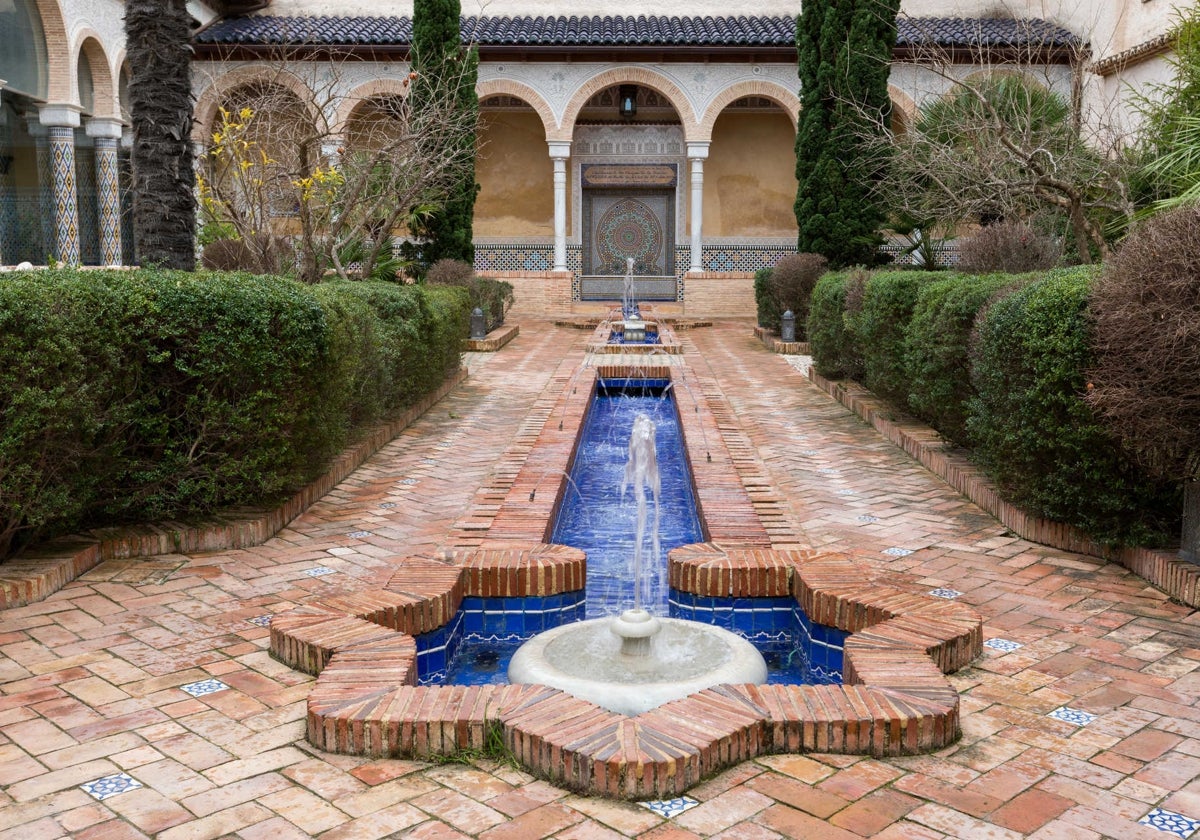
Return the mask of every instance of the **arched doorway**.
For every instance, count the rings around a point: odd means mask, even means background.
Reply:
[[[580,223],[581,273],[580,299],[620,299],[622,277],[631,263],[637,295],[640,300],[677,300],[679,275],[686,266],[686,250],[679,247],[686,237],[686,203],[683,199],[686,147],[683,125],[678,110],[665,94],[648,85],[624,82],[607,86],[592,95],[579,111],[574,124],[572,159],[579,188],[577,194]]]

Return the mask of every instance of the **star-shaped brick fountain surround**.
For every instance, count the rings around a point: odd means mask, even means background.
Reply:
[[[966,605],[889,586],[860,561],[796,546],[796,535],[769,534],[760,517],[781,501],[769,491],[747,492],[739,466],[721,440],[727,407],[677,391],[681,418],[705,426],[686,435],[697,493],[710,541],[674,549],[667,560],[673,590],[702,596],[794,598],[812,622],[846,631],[842,685],[719,685],[631,717],[610,711],[555,689],[537,685],[418,686],[416,636],[448,625],[465,597],[546,597],[583,588],[586,562],[583,551],[542,542],[555,504],[554,493],[533,493],[547,470],[567,468],[584,402],[570,392],[587,390],[596,376],[671,376],[672,368],[603,367],[581,371],[575,388],[566,388],[551,416],[565,419],[564,430],[547,420],[525,467],[515,474],[483,540],[476,547],[451,549],[438,557],[399,557],[385,586],[326,597],[272,618],[271,654],[292,667],[318,677],[308,702],[307,739],[320,750],[350,755],[427,757],[485,748],[496,729],[513,755],[532,772],[562,786],[590,794],[639,799],[673,797],[722,768],[762,754],[788,752],[900,755],[939,750],[959,737],[959,697],[944,675],[965,665],[982,652],[981,617]],[[688,375],[704,394],[707,385],[689,369]]]

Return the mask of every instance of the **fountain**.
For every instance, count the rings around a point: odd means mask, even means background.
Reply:
[[[643,606],[647,576],[644,547],[649,536],[652,562],[659,565],[659,502],[660,480],[656,451],[656,426],[649,416],[640,412],[633,421],[621,490],[621,496],[632,486],[637,506],[636,532],[629,573],[634,585],[634,606],[615,616],[564,625],[539,634],[515,651],[507,672],[510,683],[535,683],[551,686],[615,712],[632,716],[715,685],[767,682],[767,667],[761,654],[751,643],[731,632],[712,625],[655,616]],[[649,529],[647,490],[654,506],[654,521]]]
[[[619,310],[614,306],[607,316],[600,321],[588,346],[588,353],[640,353],[657,352],[675,354],[682,350],[672,330],[655,316],[653,308],[637,301],[634,283],[634,260],[627,257],[627,268],[623,281],[623,288]]]

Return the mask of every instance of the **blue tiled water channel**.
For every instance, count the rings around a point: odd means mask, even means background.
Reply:
[[[673,548],[705,540],[676,406],[668,380],[601,380],[589,407],[567,486],[553,527],[551,542],[584,549],[588,557],[586,591],[541,598],[467,598],[453,622],[438,631],[418,637],[418,671],[422,683],[483,684],[504,683],[509,659],[521,643],[542,630],[567,622],[613,615],[634,605],[631,567],[636,528],[636,504],[630,487],[622,500],[621,487],[634,417],[645,412],[655,423],[660,482],[659,509],[660,553],[655,559],[647,540],[644,572],[648,578],[642,605],[653,613],[717,624],[745,636],[764,653],[772,683],[841,682],[843,632],[810,622],[792,598],[712,598],[670,591],[666,577],[666,555]]]

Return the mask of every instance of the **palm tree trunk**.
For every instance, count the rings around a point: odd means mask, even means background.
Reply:
[[[139,263],[191,271],[195,266],[195,213],[193,156],[191,143],[192,99],[190,80],[191,18],[184,0],[127,0],[125,22],[130,80],[130,99],[133,130],[133,228]]]

